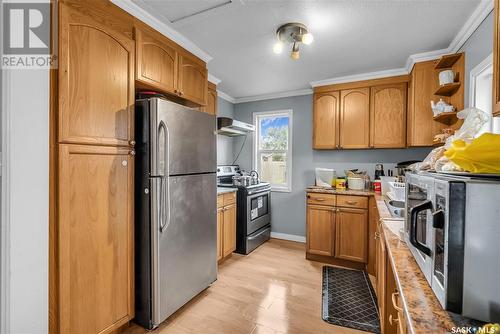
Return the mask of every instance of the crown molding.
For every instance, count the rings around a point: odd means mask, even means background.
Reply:
[[[309,82],[312,87],[349,82],[351,82],[382,78],[392,76],[409,74],[411,71],[415,63],[425,61],[437,59],[444,55],[458,52],[461,48],[480,25],[493,9],[493,0],[482,0],[451,42],[448,48],[415,54],[410,55],[407,59],[405,67],[401,68],[383,71],[365,73],[347,76],[333,78],[317,81]]]
[[[310,82],[310,85],[313,87],[344,83],[375,79],[409,74],[408,73],[405,68],[399,68],[395,69],[391,69],[387,70],[364,73],[333,78],[317,81]]]
[[[288,97],[296,96],[307,95],[313,94],[313,90],[308,88],[307,89],[295,90],[275,93],[259,95],[251,96],[247,97],[235,98],[235,103],[241,103],[258,101],[265,100],[281,98]]]
[[[110,1],[133,16],[147,24],[187,50],[207,63],[213,58],[210,55],[201,49],[190,40],[170,26],[157,18],[139,6],[131,0],[112,0]]]
[[[450,53],[448,47],[447,49],[443,49],[426,52],[410,55],[407,60],[406,64],[405,69],[408,72],[404,74],[409,74],[411,71],[415,63],[420,62],[432,60],[440,58],[442,56]]]
[[[229,102],[234,104],[236,103],[236,99],[229,95],[223,92],[224,91],[217,90],[218,96],[219,97]]]
[[[216,85],[218,85],[221,81],[221,80],[210,73],[208,73],[208,81]]]
[[[488,15],[493,11],[494,7],[493,0],[482,0],[465,23],[463,27],[459,31],[448,47],[448,53],[456,53],[466,42]]]

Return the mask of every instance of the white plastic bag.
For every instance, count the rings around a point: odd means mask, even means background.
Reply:
[[[460,139],[465,141],[469,143],[476,137],[483,126],[490,120],[491,116],[485,112],[479,109],[475,108],[467,108],[457,113],[457,117],[460,119],[465,119],[460,129],[456,130],[454,135],[447,138],[445,146],[447,148],[451,147],[451,143],[455,140]]]

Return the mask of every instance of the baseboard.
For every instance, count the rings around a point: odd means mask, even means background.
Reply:
[[[271,232],[271,238],[286,240],[304,243],[306,242],[306,238],[303,236],[301,236],[289,234],[275,232]]]

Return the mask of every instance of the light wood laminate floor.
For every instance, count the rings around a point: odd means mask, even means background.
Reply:
[[[306,260],[305,255],[304,244],[272,239],[247,256],[234,255],[220,265],[218,279],[214,284],[178,311],[152,333],[159,334],[203,333],[232,334],[309,333],[314,334],[329,333],[344,334],[367,333],[359,331],[331,325],[322,320],[321,315],[322,264]],[[148,332],[133,323],[124,333],[131,334],[140,334]]]

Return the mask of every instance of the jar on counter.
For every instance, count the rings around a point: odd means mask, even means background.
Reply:
[[[335,184],[336,190],[346,190],[346,179],[343,177],[339,177],[338,179],[337,177]]]
[[[376,194],[377,193],[381,193],[381,180],[379,179],[373,181],[373,188]]]

